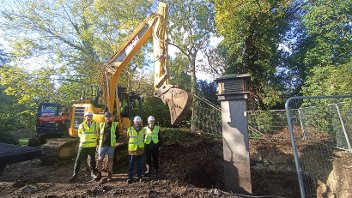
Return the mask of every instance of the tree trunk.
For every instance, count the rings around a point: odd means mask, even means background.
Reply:
[[[191,125],[191,131],[194,132],[195,130],[195,120],[196,112],[194,97],[195,99],[194,95],[196,95],[197,89],[197,84],[195,70],[196,69],[195,62],[196,56],[192,56],[194,57],[191,59],[190,67],[191,79],[191,94],[193,98],[192,102],[192,106]]]

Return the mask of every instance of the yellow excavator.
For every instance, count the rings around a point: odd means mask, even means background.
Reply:
[[[160,2],[158,9],[155,13],[145,19],[136,29],[133,33],[120,48],[104,66],[100,74],[100,88],[102,91],[102,98],[105,106],[98,105],[90,100],[84,100],[79,103],[74,104],[71,108],[69,134],[72,137],[78,137],[77,131],[79,124],[83,122],[85,112],[89,111],[93,112],[93,120],[99,123],[104,121],[103,112],[107,111],[112,114],[117,115],[120,129],[125,129],[131,126],[131,117],[125,112],[121,112],[121,107],[129,109],[129,106],[133,100],[139,99],[138,96],[129,94],[123,88],[118,86],[121,75],[124,70],[134,56],[148,40],[149,38],[153,38],[154,70],[154,93],[155,97],[159,97],[169,108],[172,126],[180,123],[191,107],[192,101],[192,96],[187,92],[168,83],[169,74],[167,40],[167,15],[168,9],[167,4]],[[71,157],[77,152],[78,142],[79,141],[65,138],[59,141],[55,140],[50,141],[42,146],[42,160],[48,157],[56,156],[60,159]]]

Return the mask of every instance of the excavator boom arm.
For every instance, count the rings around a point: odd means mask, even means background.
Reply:
[[[106,102],[106,106],[111,114],[114,107],[114,101],[118,105],[118,103],[114,100],[119,98],[115,96],[118,81],[123,71],[130,61],[147,41],[151,36],[153,39],[154,69],[154,88],[155,96],[161,98],[162,101],[169,106],[171,118],[171,123],[175,125],[179,123],[189,109],[193,98],[186,92],[173,86],[167,84],[167,80],[169,77],[167,46],[167,11],[168,9],[165,3],[160,2],[157,12],[145,19],[137,29],[133,33],[130,37],[105,65],[103,75],[104,83],[103,92]],[[118,107],[116,111],[120,111]]]

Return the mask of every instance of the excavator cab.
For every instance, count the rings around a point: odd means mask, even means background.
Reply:
[[[99,88],[95,88],[92,86],[87,90],[82,91],[81,101],[72,105],[70,118],[71,122],[70,124],[69,131],[70,136],[74,137],[78,137],[78,127],[84,120],[84,113],[88,111],[93,112],[93,120],[99,123],[105,122],[104,121],[103,113],[109,110],[103,105],[105,104],[100,103],[101,91]],[[131,126],[131,121],[133,117],[142,113],[142,97],[138,94],[134,92],[127,92],[125,87],[118,86],[116,90],[116,95],[115,102],[112,114],[115,115],[115,120],[120,123],[120,129],[127,128]]]
[[[114,105],[114,113],[115,111],[118,116],[117,117],[117,121],[119,121],[120,125],[120,129],[125,129],[131,126],[132,124],[133,117],[137,115],[141,115],[142,111],[142,100],[143,102],[141,95],[135,92],[127,92],[125,87],[118,86],[117,91],[117,96],[116,101]]]

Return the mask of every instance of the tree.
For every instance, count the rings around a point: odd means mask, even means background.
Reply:
[[[327,65],[337,65],[346,63],[351,60],[352,42],[352,35],[350,14],[352,11],[352,2],[345,0],[340,1],[324,0],[319,0],[306,5],[304,8],[307,12],[302,19],[308,34],[313,40],[308,49],[305,58],[305,64],[309,66],[314,66],[318,65],[322,66]]]
[[[227,74],[238,74],[249,73],[252,79],[251,90],[251,104],[250,108],[269,108],[281,101],[281,88],[275,77],[276,68],[280,66],[283,53],[279,46],[282,42],[283,36],[288,28],[290,13],[287,11],[290,6],[291,1],[278,0],[272,1],[262,1],[252,0],[248,1],[236,0],[215,0],[216,16],[216,26],[219,34],[224,37],[222,44],[225,52],[226,66],[225,70]],[[259,101],[259,107],[254,101],[255,96]]]
[[[8,78],[2,82],[6,93],[18,97],[19,103],[33,106],[41,101],[58,102],[63,105],[70,105],[73,100],[79,100],[82,90],[93,85],[99,84],[103,64],[117,51],[119,45],[132,33],[134,29],[151,12],[151,3],[145,0],[125,1],[91,1],[87,0],[59,1],[42,0],[42,1],[27,0],[19,1],[2,2],[1,11],[2,20],[0,25],[12,49],[12,61],[18,65],[22,65],[27,60],[43,59],[47,61],[46,67],[53,68],[49,65],[55,65],[53,70],[44,67],[39,71],[29,72],[21,67],[6,67],[2,72],[3,79]],[[145,85],[147,81],[140,81],[139,69],[146,65],[146,59],[144,55],[148,50],[143,49],[133,59],[130,65],[125,71],[120,79],[120,84],[125,84],[129,91],[137,88],[137,92],[146,90]],[[32,87],[37,83],[41,83],[37,87]],[[31,82],[32,86],[26,86]],[[36,109],[32,108],[31,113]],[[147,77],[144,73],[140,74]]]
[[[319,0],[306,5],[304,8],[306,13],[302,18],[302,22],[306,30],[307,36],[309,39],[304,43],[306,47],[301,49],[299,54],[307,69],[307,75],[305,83],[302,89],[302,93],[308,95],[347,95],[352,93],[352,89],[350,85],[352,72],[352,61],[351,57],[352,45],[352,35],[350,14],[352,11],[352,2],[348,1],[333,1],[329,0],[325,1]]]
[[[14,66],[6,66],[1,68],[0,72],[1,78],[1,85],[5,88],[4,92],[8,95],[11,95],[17,97],[20,104],[38,104],[45,101],[52,101],[55,97],[55,92],[54,85],[50,77],[53,73],[53,69],[45,69],[31,73],[27,72],[19,67]]]
[[[180,86],[178,87],[186,91],[190,92],[192,91],[191,81],[191,75],[187,73],[187,68],[189,64],[188,59],[184,56],[176,56],[175,58],[170,60],[169,63],[171,76],[170,77],[170,83],[173,84]]]
[[[197,89],[196,86],[197,85],[196,80],[196,71],[201,69],[197,67],[197,57],[199,53],[206,50],[210,41],[210,38],[215,35],[214,17],[215,15],[213,4],[209,1],[205,0],[200,1],[182,0],[173,0],[168,4],[170,5],[169,12],[169,37],[170,41],[169,44],[176,47],[180,52],[176,56],[185,56],[187,60],[187,64],[185,68],[186,72],[190,74],[191,78],[191,90],[194,95]]]
[[[10,143],[16,143],[10,136],[7,132],[7,131],[11,130],[16,129],[19,127],[23,127],[21,119],[22,117],[17,114],[23,110],[23,105],[19,105],[15,103],[17,103],[17,98],[13,96],[7,96],[4,92],[5,88],[0,84],[0,123],[2,123],[0,126],[0,141]],[[0,49],[0,69],[1,71],[3,65],[8,61],[8,54],[5,53],[3,49]],[[2,82],[2,79],[0,74],[0,82]],[[12,123],[17,123],[16,125]]]
[[[132,33],[134,29],[151,11],[153,4],[149,1],[142,0],[128,1],[92,1],[88,0],[58,1],[43,0],[39,1],[28,0],[12,2],[8,1],[2,3],[0,10],[3,19],[0,24],[12,48],[12,61],[18,65],[23,65],[23,61],[39,57],[48,60],[48,65],[54,65],[55,69],[45,78],[52,78],[54,74],[60,78],[69,78],[69,82],[55,80],[43,89],[52,89],[48,93],[55,97],[43,94],[42,99],[58,100],[65,104],[70,103],[71,99],[78,95],[85,84],[92,85],[99,84],[102,75],[102,65],[118,50],[117,46],[123,42],[126,37]],[[171,4],[172,21],[169,27],[179,29],[169,31],[173,42],[181,51],[185,52],[189,61],[185,73],[190,72],[193,76],[193,85],[196,86],[195,70],[196,56],[200,49],[205,49],[209,38],[214,32],[213,20],[214,12],[211,4],[205,1],[178,1]],[[147,45],[133,59],[129,67],[120,79],[121,84],[125,84],[129,90],[145,92],[152,89],[149,84],[150,76],[140,69],[149,62],[145,55],[151,45]],[[9,82],[6,93],[15,95],[21,102],[26,101],[30,103],[40,101],[35,96],[41,90],[31,90],[31,93],[19,91],[24,88],[20,83],[16,85],[14,80]],[[23,69],[24,74],[16,76],[34,83],[39,80]],[[178,17],[184,11],[188,11],[188,24],[184,24],[183,18]],[[185,40],[178,38],[180,29],[187,36]],[[10,68],[6,68],[3,75],[7,75]],[[182,10],[177,9],[176,5],[181,5]],[[21,69],[21,67],[14,67],[13,71]]]
[[[151,96],[146,96],[148,97],[144,98],[143,105],[143,111],[141,116],[143,117],[146,124],[147,124],[147,120],[148,116],[153,115],[156,119],[156,124],[163,127],[171,127],[170,119],[170,115],[168,107],[162,103],[162,102],[159,98]]]
[[[215,82],[214,81],[210,82],[204,81],[205,80],[200,80],[198,81],[198,85],[200,92],[200,96],[204,97],[208,100],[214,104],[218,104],[217,98],[216,93],[217,95],[217,86]]]
[[[351,62],[338,66],[330,65],[322,67],[315,67],[311,69],[311,75],[307,78],[306,85],[308,86],[303,87],[302,91],[303,95],[319,95],[317,96],[326,95],[352,95],[352,88],[351,84],[352,80],[352,62]]]
[[[97,84],[99,80],[99,75],[103,64],[117,49],[118,44],[122,42],[125,37],[131,33],[140,20],[145,18],[146,12],[149,11],[150,3],[144,0],[137,0],[132,3],[128,1],[92,1],[86,0],[82,1],[78,0],[72,1],[53,1],[45,0],[41,1],[25,0],[26,1],[3,2],[2,13],[3,20],[1,26],[5,33],[13,50],[13,61],[17,61],[34,57],[43,57],[51,61],[53,65],[65,67],[59,71],[64,71],[68,74],[80,74],[79,80],[83,82]]]

